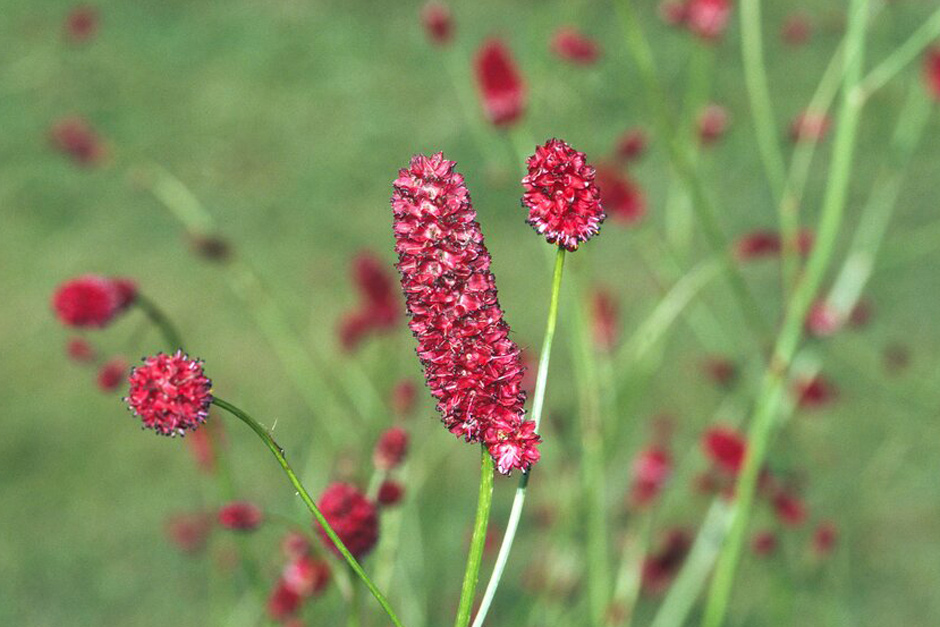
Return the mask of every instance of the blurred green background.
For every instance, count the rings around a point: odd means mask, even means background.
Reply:
[[[299,334],[324,357],[324,371],[342,375],[350,360],[337,349],[336,323],[356,301],[347,266],[356,252],[369,248],[392,264],[389,199],[392,179],[413,153],[443,150],[466,176],[493,259],[503,306],[519,343],[537,352],[550,285],[543,244],[522,221],[518,162],[509,143],[492,131],[481,145],[462,111],[440,51],[427,43],[418,18],[420,3],[274,0],[99,2],[100,30],[91,42],[72,46],[61,33],[70,2],[0,0],[0,408],[0,625],[152,625],[257,624],[257,603],[232,573],[206,557],[185,557],[172,548],[161,531],[167,514],[217,504],[215,490],[197,473],[183,442],[142,433],[116,395],[98,392],[93,372],[65,359],[66,333],[50,313],[49,296],[63,279],[90,272],[131,276],[178,321],[191,352],[202,357],[219,393],[270,424],[293,459],[311,459],[308,487],[318,493],[348,458],[361,484],[368,480],[371,445],[386,423],[330,417],[349,428],[343,450],[328,450],[312,428],[308,410],[218,267],[193,257],[174,217],[134,179],[139,168],[158,163],[179,178],[215,217],[240,257],[256,269]],[[733,625],[935,625],[940,619],[940,522],[937,311],[940,307],[934,247],[911,255],[909,235],[936,227],[940,116],[934,115],[910,167],[879,270],[866,293],[875,315],[864,331],[839,335],[820,346],[826,375],[840,387],[839,401],[826,410],[796,417],[776,443],[773,463],[805,474],[811,520],[834,519],[841,533],[838,551],[822,566],[809,565],[804,555],[812,526],[780,534],[784,550],[770,560],[745,559],[732,607]],[[525,125],[534,139],[561,136],[594,159],[609,155],[619,134],[635,125],[652,128],[639,80],[608,2],[454,2],[458,80],[470,81],[469,58],[483,37],[502,34],[515,52],[531,93]],[[422,388],[418,415],[408,425],[414,439],[411,475],[427,477],[404,505],[401,559],[389,594],[408,625],[441,625],[452,620],[474,508],[477,454],[442,430]],[[524,586],[522,572],[545,552],[570,556],[574,573],[582,568],[569,333],[563,319],[548,395],[549,424],[525,529],[492,613],[492,626],[553,624],[538,604],[557,603]],[[693,469],[706,467],[696,441],[725,398],[699,374],[704,349],[680,323],[608,420],[623,422],[623,439],[608,443],[611,526],[619,538],[630,460],[650,437],[649,418],[663,411],[676,416],[676,461]],[[713,99],[727,106],[733,118],[728,136],[705,155],[701,166],[729,237],[777,224],[756,150],[742,77],[736,22],[719,48]],[[581,284],[607,286],[619,296],[625,336],[647,316],[662,295],[637,250],[662,236],[670,168],[654,133],[648,155],[631,172],[647,193],[650,214],[636,229],[610,225],[570,261]],[[842,1],[766,1],[767,55],[775,108],[782,130],[805,105],[843,32]],[[909,82],[918,79],[919,66],[910,68],[874,97],[864,114],[846,225],[850,225],[867,197]],[[240,492],[274,511],[305,519],[273,461],[241,424],[226,422]],[[109,143],[110,160],[99,168],[79,168],[48,145],[48,128],[67,114],[85,116]],[[373,341],[355,356],[383,395],[400,378],[421,379],[405,329],[395,336]],[[659,21],[652,2],[637,3],[678,110],[694,45]],[[871,27],[870,60],[882,59],[937,7],[932,0],[898,0]],[[552,32],[568,23],[597,38],[605,53],[599,64],[584,69],[566,65],[547,50]],[[138,355],[161,347],[153,331],[135,344],[141,317],[137,312],[91,337],[102,354]],[[698,525],[707,501],[677,479],[657,512],[656,528]],[[744,269],[769,319],[780,311],[777,264],[766,261]],[[776,35],[786,14],[804,8],[817,26],[809,45],[788,49]],[[249,540],[271,582],[277,574],[279,529],[269,528]],[[307,608],[309,624],[337,625],[343,606],[336,588]],[[813,226],[830,152],[826,141],[813,172],[802,218]],[[722,283],[715,282],[704,299],[729,330],[742,327]],[[881,351],[898,342],[910,348],[911,365],[899,374],[886,375]],[[515,481],[498,478],[493,524],[504,525]],[[549,531],[535,527],[533,511],[553,506],[561,519]],[[646,598],[637,620],[649,620],[657,600]],[[754,381],[745,377],[740,404],[746,409]],[[696,238],[693,260],[707,257],[707,246]],[[740,358],[740,340],[725,351]],[[382,624],[369,604],[370,625]],[[762,510],[754,528],[771,519]]]

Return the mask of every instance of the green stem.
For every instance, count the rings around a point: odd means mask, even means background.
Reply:
[[[542,415],[552,346],[557,321],[565,256],[565,249],[559,247],[555,258],[548,318],[540,354],[536,384],[533,401],[532,417],[538,433]],[[473,627],[482,627],[500,582],[517,533],[526,496],[528,482],[532,471],[531,469],[520,477],[519,485],[516,490],[505,532],[500,547],[493,570],[477,613],[473,622]]]
[[[181,336],[175,326],[169,318],[153,301],[142,294],[138,293],[135,299],[134,303],[160,331],[171,353],[183,347]]]
[[[788,306],[781,331],[776,342],[770,365],[765,373],[748,436],[747,455],[735,489],[736,509],[728,540],[721,553],[709,594],[704,621],[705,627],[718,627],[724,621],[735,574],[740,557],[754,500],[756,484],[770,441],[783,394],[786,375],[802,336],[803,322],[818,289],[833,253],[845,207],[862,101],[853,95],[861,73],[868,0],[851,0],[846,52],[848,60],[843,83],[844,89],[834,147],[834,154],[822,209],[816,244],[808,262],[805,273],[798,285]]]
[[[351,595],[350,595],[347,619],[347,627],[360,627],[361,623],[360,609],[361,589],[355,579],[352,579],[351,584]]]
[[[900,46],[881,63],[874,68],[855,88],[857,92],[857,97],[864,101],[888,82],[913,60],[932,42],[940,36],[940,9],[938,9]]]
[[[455,622],[455,627],[467,627],[470,622],[472,608],[486,536],[492,500],[494,473],[494,461],[486,447],[481,446],[481,474],[476,517],[467,561],[458,610]]]
[[[717,218],[716,209],[706,193],[701,179],[675,136],[673,122],[664,89],[658,78],[651,47],[640,26],[631,0],[617,0],[616,5],[619,10],[629,47],[641,74],[648,100],[648,107],[653,114],[658,134],[667,148],[672,166],[689,191],[695,212],[703,233],[712,251],[721,259],[724,273],[746,323],[759,342],[770,329],[761,313],[761,309],[740,272]]]
[[[213,404],[227,411],[242,421],[251,428],[275,457],[299,496],[354,572],[363,582],[384,610],[396,627],[402,627],[402,624],[390,606],[386,598],[374,584],[358,562],[335,532],[302,484],[286,459],[284,451],[277,443],[268,431],[248,414],[239,408],[218,397],[213,397]]]

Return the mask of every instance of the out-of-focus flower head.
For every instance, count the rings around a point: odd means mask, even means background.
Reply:
[[[106,159],[108,152],[105,142],[97,133],[86,119],[78,116],[72,116],[61,119],[52,126],[49,135],[53,147],[71,158],[76,163],[83,166],[91,166],[99,164]]]
[[[838,395],[838,391],[834,384],[821,375],[817,375],[810,378],[797,380],[794,384],[794,392],[796,396],[799,407],[805,409],[814,409],[822,407],[834,401]]]
[[[578,65],[590,65],[597,61],[601,53],[600,47],[595,40],[584,35],[571,26],[561,28],[555,32],[551,44],[551,49],[556,55],[565,60]]]
[[[384,507],[391,507],[397,505],[403,497],[404,493],[404,488],[399,482],[392,480],[385,480],[380,485],[377,495],[377,502]]]
[[[731,10],[730,0],[688,0],[685,6],[684,19],[687,28],[694,34],[706,41],[717,41],[725,33]]]
[[[166,521],[164,528],[166,536],[171,543],[182,552],[188,554],[194,554],[202,551],[206,546],[211,529],[211,517],[203,512],[171,515]]]
[[[501,39],[491,38],[483,43],[475,58],[475,73],[478,87],[487,119],[497,127],[509,126],[522,117],[526,104],[526,88],[509,48]]]
[[[611,292],[605,289],[598,289],[593,292],[591,300],[591,318],[594,343],[598,350],[609,353],[615,347],[619,337],[619,309],[616,300]]]
[[[391,470],[399,466],[403,461],[407,455],[409,438],[407,432],[403,429],[399,427],[393,427],[383,432],[376,445],[373,454],[373,460],[376,468],[385,471]]]
[[[715,426],[706,431],[702,439],[702,446],[709,459],[720,469],[732,475],[737,475],[743,464],[746,451],[746,440],[737,430],[726,426]]]
[[[940,101],[940,45],[936,45],[928,50],[925,56],[924,63],[924,74],[925,82],[929,92],[936,100]]]
[[[217,518],[220,525],[228,529],[242,531],[252,531],[258,528],[262,524],[264,517],[262,510],[257,506],[250,502],[244,501],[235,501],[227,504],[220,508]]]
[[[646,213],[646,201],[643,192],[637,184],[626,175],[622,175],[613,168],[601,167],[597,171],[597,185],[600,190],[602,207],[614,221],[621,224],[632,225],[639,221]]]
[[[616,147],[616,154],[622,160],[628,162],[637,160],[645,153],[648,142],[647,133],[641,128],[633,128],[625,132],[618,140]]]
[[[318,506],[326,520],[349,551],[357,560],[369,553],[378,540],[378,517],[375,505],[353,485],[345,483],[332,483],[321,495]],[[325,546],[339,556],[340,552],[326,533],[323,527],[315,523],[319,535]]]
[[[125,383],[129,367],[127,360],[122,357],[114,357],[106,362],[98,371],[97,380],[97,384],[100,389],[105,392],[111,392],[119,388],[124,381]]]
[[[424,28],[429,40],[434,44],[441,46],[449,44],[453,40],[454,25],[452,15],[449,7],[441,3],[432,0],[425,5],[421,12],[421,20]]]
[[[726,108],[716,103],[710,103],[700,113],[698,119],[698,131],[700,142],[704,145],[711,145],[718,141],[726,132],[730,122],[729,114]]]
[[[633,505],[639,507],[645,507],[654,501],[661,492],[672,471],[672,460],[667,450],[657,446],[651,446],[639,452],[632,465],[632,477],[630,498]]]
[[[665,591],[681,568],[692,545],[691,535],[687,531],[680,529],[673,529],[668,531],[658,551],[644,559],[641,572],[641,583],[643,592],[650,595],[658,595]]]
[[[69,358],[75,361],[84,363],[93,361],[95,357],[95,353],[94,349],[86,339],[79,337],[74,337],[69,339],[66,345],[66,352]]]
[[[785,19],[781,28],[781,37],[784,43],[793,46],[800,46],[808,43],[812,35],[813,25],[808,15],[803,12],[794,12]]]
[[[87,5],[80,5],[73,8],[68,14],[65,21],[64,33],[67,41],[74,44],[84,43],[92,39],[95,35],[98,29],[99,21],[99,15],[98,11],[95,7]]]
[[[124,279],[115,279],[97,275],[84,275],[65,282],[58,286],[53,296],[52,305],[60,321],[68,327],[105,327],[133,301],[136,291],[129,292],[129,286],[134,284]]]

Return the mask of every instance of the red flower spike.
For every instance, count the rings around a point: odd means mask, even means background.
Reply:
[[[318,595],[323,592],[330,580],[331,573],[329,565],[322,560],[308,555],[303,555],[289,563],[284,569],[281,576],[281,584],[301,597],[309,597]]]
[[[808,43],[812,35],[813,26],[809,17],[804,13],[793,13],[786,18],[781,29],[781,37],[784,43],[793,46],[801,46]]]
[[[206,546],[211,529],[211,521],[209,516],[203,513],[178,514],[168,518],[164,527],[166,536],[170,542],[182,552],[188,554],[194,554],[202,551]]]
[[[562,27],[554,34],[551,44],[551,51],[563,60],[580,65],[590,65],[596,62],[602,53],[596,41],[582,34],[576,29],[572,27]]]
[[[755,534],[752,539],[751,548],[754,554],[759,557],[767,557],[771,555],[776,551],[777,545],[777,536],[771,531],[762,531]]]
[[[808,110],[804,110],[791,123],[789,132],[790,140],[795,143],[800,142],[817,142],[822,140],[826,135],[831,125],[831,119],[824,113],[820,113]]]
[[[54,124],[50,131],[50,140],[54,148],[70,157],[78,164],[84,166],[91,166],[102,162],[107,156],[107,149],[104,142],[85,119],[76,116],[65,118]]]
[[[509,126],[523,116],[526,102],[526,89],[510,50],[502,40],[493,38],[486,41],[478,51],[474,60],[476,78],[486,116],[489,121],[498,127]]]
[[[797,527],[801,525],[805,522],[807,515],[806,507],[803,501],[796,495],[786,490],[782,490],[773,497],[773,504],[774,510],[779,521],[784,525],[790,527]]]
[[[61,284],[53,295],[52,304],[57,316],[63,324],[73,327],[103,327],[109,324],[121,309],[122,297],[113,280],[98,275],[84,275]]]
[[[95,356],[95,351],[89,342],[83,338],[75,337],[68,340],[66,347],[66,351],[69,358],[77,362],[89,362],[93,360]]]
[[[669,586],[675,576],[681,568],[692,545],[692,539],[687,531],[675,529],[668,532],[664,541],[658,552],[645,558],[642,565],[641,576],[641,585],[644,593],[652,595],[662,594]]]
[[[65,37],[71,43],[77,44],[86,42],[92,39],[97,32],[99,21],[99,17],[97,9],[91,6],[77,6],[70,11],[65,22]]]
[[[648,141],[645,131],[640,128],[635,128],[629,130],[622,135],[617,143],[616,152],[618,157],[625,162],[635,161],[645,153]]]
[[[684,18],[687,28],[694,34],[704,40],[712,42],[721,38],[725,31],[729,18],[731,9],[730,0],[688,0],[685,6]]]
[[[125,401],[136,416],[142,420],[144,426],[164,435],[185,435],[186,430],[194,430],[206,420],[212,399],[211,382],[204,374],[201,361],[189,357],[180,350],[171,356],[161,353],[144,359],[144,363],[134,368],[129,377],[130,389]]]
[[[832,521],[823,521],[816,528],[813,535],[813,550],[817,557],[826,557],[832,553],[838,541],[838,529]]]
[[[404,488],[399,482],[391,480],[387,480],[382,482],[379,488],[377,496],[377,502],[384,507],[391,507],[397,505],[403,497],[404,493]]]
[[[303,600],[302,596],[298,594],[287,586],[280,579],[271,594],[268,600],[267,607],[268,614],[271,619],[275,621],[285,621],[293,616],[299,610]]]
[[[454,26],[450,9],[445,5],[433,1],[426,4],[421,11],[421,20],[425,31],[429,40],[435,45],[442,46],[449,44],[452,40],[453,36]]]
[[[115,357],[108,361],[99,369],[97,377],[97,384],[100,389],[105,392],[111,392],[119,388],[126,379],[129,366],[128,362],[122,357]]]
[[[319,508],[330,525],[352,555],[359,559],[371,551],[378,539],[378,518],[375,506],[354,486],[344,483],[333,483],[325,490],[318,503]],[[342,556],[338,549],[329,538],[322,526],[316,524],[317,531],[325,546],[338,556]]]
[[[606,167],[602,167],[597,170],[597,185],[600,190],[602,206],[614,221],[626,225],[630,225],[639,221],[646,214],[646,201],[642,190],[628,177],[622,175],[615,170]]]
[[[640,452],[632,464],[631,502],[638,507],[644,507],[655,501],[672,472],[672,460],[667,450],[653,446]]]
[[[602,207],[600,190],[595,183],[595,169],[587,163],[585,154],[575,150],[563,140],[550,139],[543,145],[537,147],[535,153],[527,159],[528,174],[521,180],[526,192],[522,198],[522,204],[529,209],[527,222],[552,244],[556,244],[570,251],[576,251],[579,245],[596,235],[606,216]]]
[[[258,528],[262,524],[264,517],[263,513],[260,508],[253,504],[245,501],[230,502],[224,506],[219,510],[217,518],[220,525],[228,529],[242,531],[252,531]]]
[[[703,447],[710,460],[725,472],[736,476],[743,465],[746,449],[746,440],[738,431],[729,427],[719,426],[710,428],[704,435],[702,441]]]
[[[373,454],[373,460],[376,468],[387,472],[399,466],[407,455],[409,438],[407,432],[403,429],[396,426],[385,431],[380,437],[375,447]]]
[[[934,99],[940,101],[940,46],[935,46],[927,51],[924,61],[924,79],[929,92]]]
[[[698,130],[700,141],[703,145],[711,145],[721,138],[725,133],[729,125],[729,115],[726,109],[720,105],[713,103],[706,106],[699,115],[698,122]]]
[[[539,441],[531,421],[524,421],[523,369],[518,346],[509,338],[510,330],[498,302],[494,275],[490,271],[490,257],[461,175],[454,170],[455,164],[439,153],[430,157],[414,156],[408,169],[401,170],[394,186],[392,204],[401,282],[410,316],[409,326],[418,342],[417,353],[425,369],[426,380],[446,428],[459,437],[485,444],[505,475],[515,468],[525,470],[540,457],[537,448]]]
[[[618,305],[612,294],[605,290],[598,290],[593,293],[591,302],[592,324],[594,343],[598,350],[610,353],[616,345],[619,335]]]

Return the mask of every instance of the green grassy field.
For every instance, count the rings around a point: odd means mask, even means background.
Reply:
[[[173,216],[140,183],[142,169],[158,164],[180,179],[215,218],[241,258],[256,270],[300,337],[322,357],[322,371],[341,381],[355,358],[382,396],[402,377],[421,378],[407,331],[371,342],[351,358],[338,351],[336,322],[355,302],[348,266],[356,251],[371,249],[392,264],[390,182],[413,153],[443,150],[467,177],[516,341],[537,353],[550,289],[544,244],[522,220],[518,162],[510,144],[492,131],[478,142],[438,51],[426,43],[415,3],[171,0],[156,3],[100,2],[101,32],[87,45],[68,45],[61,35],[68,2],[0,0],[0,409],[0,625],[258,625],[258,602],[216,558],[181,556],[163,537],[165,516],[218,503],[215,488],[196,472],[184,443],[142,432],[116,395],[98,392],[93,372],[64,357],[66,334],[50,311],[49,298],[59,281],[87,271],[130,276],[178,322],[191,352],[204,358],[218,393],[256,414],[304,468],[313,493],[351,461],[355,478],[368,481],[371,445],[388,420],[358,420],[350,410],[328,417],[345,427],[342,446],[329,448],[251,315],[229,289],[221,268],[193,257]],[[782,551],[766,561],[745,556],[733,600],[731,625],[934,625],[940,618],[940,515],[939,336],[936,245],[926,235],[937,231],[940,116],[933,115],[909,169],[878,268],[865,294],[875,312],[869,326],[818,344],[824,371],[840,388],[839,400],[824,411],[797,414],[775,443],[771,464],[803,476],[811,521],[834,519],[841,533],[838,549],[826,563],[814,566],[804,553],[813,527],[781,532]],[[563,137],[593,158],[606,156],[623,129],[652,125],[637,72],[608,2],[455,2],[458,60],[492,32],[508,38],[531,88],[526,128],[533,138]],[[575,391],[572,382],[569,288],[549,384],[543,454],[521,536],[492,613],[492,626],[585,624]],[[606,443],[611,542],[622,536],[630,459],[650,439],[650,417],[666,411],[677,418],[674,453],[681,469],[656,512],[656,528],[698,526],[708,502],[688,485],[692,474],[706,465],[696,442],[721,406],[726,420],[742,420],[753,400],[757,373],[746,373],[730,402],[698,372],[705,350],[689,327],[679,323],[634,374],[613,415],[604,416],[620,436]],[[477,454],[442,429],[422,387],[418,414],[408,425],[414,440],[401,523],[401,551],[389,593],[407,625],[449,625],[456,606],[475,503]],[[671,179],[667,155],[654,134],[649,154],[632,172],[648,194],[649,214],[637,229],[610,225],[570,261],[580,284],[608,286],[620,298],[624,336],[630,335],[663,297],[647,266],[665,229],[664,206]],[[777,224],[752,133],[735,22],[718,51],[713,97],[732,112],[730,134],[702,157],[701,169],[729,237]],[[843,32],[844,2],[767,1],[765,12],[770,87],[781,130],[804,107]],[[874,96],[864,112],[840,252],[845,250],[917,66],[907,70]],[[244,426],[226,421],[234,474],[241,493],[276,513],[308,519],[275,465]],[[49,125],[71,113],[85,116],[110,143],[110,161],[100,168],[79,168],[48,146]],[[638,3],[676,110],[682,105],[690,47],[685,36],[668,30],[646,3]],[[871,26],[868,68],[895,48],[936,8],[932,0],[893,2]],[[523,573],[537,556],[563,555],[580,591],[563,603],[524,586]],[[602,62],[586,70],[565,65],[547,51],[552,31],[575,23],[606,49]],[[152,330],[139,339],[139,312],[92,337],[102,353],[138,356],[162,347]],[[744,357],[743,324],[724,284],[715,281],[701,298],[733,340],[725,350],[732,358]],[[770,260],[743,269],[767,319],[777,319],[781,306],[777,265]],[[778,42],[778,24],[800,6],[819,24],[810,44],[793,50]],[[812,227],[822,195],[832,140],[826,140],[812,169],[802,219]],[[339,625],[343,603],[336,588],[307,608],[308,624]],[[516,481],[497,478],[493,525],[504,526]],[[271,525],[249,539],[257,558],[276,555],[281,530]],[[910,367],[886,375],[881,351],[897,342],[910,348]],[[549,530],[537,528],[534,512],[551,505],[559,519]],[[684,271],[710,253],[696,233]],[[657,599],[644,598],[635,624],[648,624]],[[266,579],[276,578],[278,557],[263,561]],[[231,544],[231,535],[217,533],[214,555]],[[772,515],[763,507],[752,525],[769,525]],[[367,625],[384,624],[370,604]],[[553,619],[560,603],[575,610]]]

